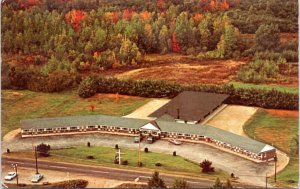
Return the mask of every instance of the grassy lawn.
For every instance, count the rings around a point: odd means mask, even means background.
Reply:
[[[299,159],[297,154],[295,152],[296,148],[296,144],[294,140],[298,132],[298,112],[294,111],[276,110],[266,110],[260,109],[254,116],[250,121],[248,121],[244,127],[244,130],[247,135],[258,140],[272,144],[277,148],[283,151],[288,154],[291,159],[288,166],[282,171],[277,175],[277,185],[281,187],[296,187],[298,183],[298,177],[299,173],[298,168],[299,163],[298,162]],[[272,177],[270,180],[274,180]]]
[[[298,94],[299,90],[297,87],[292,87],[284,86],[274,85],[258,84],[254,84],[238,82],[230,82],[227,84],[232,84],[234,87],[239,88],[252,88],[257,89],[270,90],[274,89],[279,91],[293,93]]]
[[[216,169],[214,173],[206,174],[202,173],[198,162],[193,162],[189,160],[184,159],[183,157],[166,154],[150,152],[146,153],[143,150],[141,153],[141,160],[143,164],[143,167],[137,167],[138,155],[138,150],[121,149],[121,153],[123,153],[121,157],[122,161],[127,160],[129,164],[127,165],[122,165],[114,164],[114,158],[116,154],[116,149],[109,147],[93,146],[89,147],[85,146],[78,146],[80,147],[75,147],[63,149],[54,149],[50,151],[51,157],[41,158],[40,159],[63,162],[69,162],[81,164],[94,165],[102,165],[112,167],[143,170],[158,170],[158,171],[172,174],[176,173],[186,175],[209,178],[214,179],[218,177],[221,179],[225,179],[230,177],[229,174],[223,171]],[[28,157],[33,158],[33,152],[14,152],[9,154],[9,156],[17,156]],[[87,156],[92,156],[96,159],[87,159]],[[156,166],[155,163],[161,163],[163,166]]]
[[[134,97],[119,95],[118,100],[114,94],[98,94],[93,97],[85,99],[79,98],[76,91],[67,91],[59,93],[47,93],[35,92],[24,90],[2,90],[2,137],[10,131],[19,128],[19,124],[20,120],[25,119],[47,117],[69,116],[74,115],[80,115],[101,114],[122,116],[130,113],[139,107],[145,104],[152,99],[148,99],[139,97]],[[94,111],[91,111],[91,105],[94,105]]]

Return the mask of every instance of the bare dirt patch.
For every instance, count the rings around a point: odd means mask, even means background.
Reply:
[[[230,81],[231,77],[235,75],[236,71],[243,65],[249,61],[243,60],[200,60],[194,57],[184,55],[176,54],[169,54],[165,55],[155,54],[150,55],[146,55],[144,63],[140,65],[128,67],[124,67],[112,69],[101,72],[101,74],[105,75],[114,76],[120,78],[139,80],[147,79],[152,80],[164,80],[183,84],[200,83],[216,84],[223,83]]]
[[[299,111],[282,110],[275,109],[267,109],[266,111],[271,114],[274,115],[281,117],[299,117]]]
[[[254,115],[258,108],[254,107],[241,106],[235,105],[229,105],[226,107],[220,112],[207,122],[207,126],[208,125],[221,129],[234,133],[239,135],[246,136],[244,132],[243,131],[243,125]]]

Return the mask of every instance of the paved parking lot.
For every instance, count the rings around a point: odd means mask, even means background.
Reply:
[[[274,170],[274,166],[273,163],[266,163],[258,164],[235,155],[227,153],[204,144],[195,144],[185,143],[179,146],[176,146],[164,140],[159,140],[152,144],[147,144],[146,142],[142,142],[142,148],[148,147],[150,151],[170,154],[174,151],[176,151],[178,155],[197,162],[201,162],[205,159],[212,161],[214,167],[222,169],[229,173],[233,173],[240,178],[240,181],[249,184],[255,183],[261,186],[265,186],[265,173],[271,174]],[[120,148],[138,149],[138,144],[133,142],[133,137],[117,136],[101,134],[84,134],[80,135],[60,136],[27,138],[18,138],[11,142],[3,141],[2,146],[3,152],[8,148],[12,151],[31,150],[33,145],[37,145],[43,142],[51,145],[51,148],[62,148],[81,145],[85,145],[89,142],[94,145],[113,147],[118,144]]]

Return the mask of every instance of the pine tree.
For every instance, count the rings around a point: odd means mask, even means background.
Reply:
[[[160,52],[163,54],[167,53],[169,50],[168,42],[169,36],[167,27],[164,24],[159,34],[159,40]]]
[[[148,188],[167,188],[164,182],[159,176],[159,172],[155,171],[152,176],[148,181]]]

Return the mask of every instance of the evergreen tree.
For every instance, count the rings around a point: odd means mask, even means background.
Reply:
[[[159,40],[160,52],[163,54],[167,53],[168,51],[169,53],[170,47],[168,45],[169,34],[168,31],[167,27],[164,25],[163,25],[161,30],[159,34]]]
[[[152,176],[148,181],[148,188],[167,188],[164,182],[159,176],[159,172],[155,171]]]
[[[184,188],[182,189],[187,188],[189,188],[189,186],[187,182],[188,181],[186,181],[182,179],[175,179],[172,187],[175,188]]]
[[[277,25],[271,24],[269,25],[261,25],[255,33],[255,48],[257,51],[274,50],[278,47],[280,43],[279,30]]]

